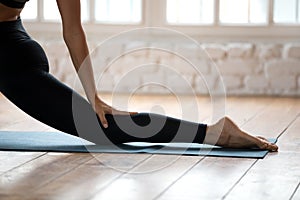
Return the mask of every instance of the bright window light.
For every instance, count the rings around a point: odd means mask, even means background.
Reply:
[[[298,19],[298,23],[300,23],[300,0],[298,0],[298,13],[297,11]]]
[[[167,0],[167,22],[171,24],[212,24],[214,20],[214,0]]]
[[[288,4],[286,0],[274,0],[274,22],[277,23],[299,23],[300,21],[300,15],[299,17],[300,11],[300,0],[289,0]]]
[[[58,9],[56,1],[50,0],[44,0],[44,19],[47,21],[52,21],[57,22],[61,20],[60,14]],[[87,21],[89,20],[88,1],[89,0],[81,0],[81,15],[82,21]]]
[[[44,19],[47,21],[53,21],[55,22],[60,21],[60,15],[59,10],[58,10],[56,1],[50,0],[44,0],[43,4],[44,8],[43,7],[44,13]]]
[[[266,24],[268,21],[268,0],[220,0],[220,23],[237,24]]]
[[[297,4],[298,2],[298,9],[297,13],[298,17],[298,23],[300,23],[300,0],[298,0]]]
[[[37,9],[38,11],[37,4],[37,0],[32,0],[28,2],[27,1],[26,5],[23,10],[21,15],[22,19],[29,20],[33,20],[37,19]]]
[[[252,23],[267,23],[268,21],[268,10],[269,12],[268,5],[269,5],[268,0],[250,0],[250,12],[249,21]]]
[[[81,18],[83,22],[85,22],[89,20],[89,3],[88,1],[90,0],[81,0]]]
[[[95,6],[95,15],[96,21],[104,23],[137,23],[141,22],[142,17],[142,4],[141,0],[95,0],[96,5]]]

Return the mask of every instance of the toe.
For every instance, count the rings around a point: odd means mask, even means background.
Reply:
[[[265,137],[259,136],[256,137],[265,141],[268,141]]]
[[[278,152],[278,146],[275,144],[273,144],[269,142],[262,139],[261,138],[261,143],[257,146],[261,149],[263,149],[276,152],[277,150]]]
[[[275,144],[270,144],[269,147],[270,145],[270,149],[268,150],[275,152],[279,151],[278,150],[278,146]]]

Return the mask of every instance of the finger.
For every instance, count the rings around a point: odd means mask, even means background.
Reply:
[[[126,111],[122,111],[114,109],[112,109],[112,114],[117,115],[130,115],[130,113]]]
[[[103,111],[99,117],[101,122],[101,124],[102,124],[104,128],[108,128],[108,123],[105,117],[105,115]]]
[[[135,115],[139,113],[137,112],[130,112],[129,111],[130,115]]]

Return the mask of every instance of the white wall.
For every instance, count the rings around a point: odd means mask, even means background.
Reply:
[[[203,48],[207,52],[218,67],[225,85],[227,95],[265,95],[300,96],[300,40],[281,42],[280,40],[266,41],[262,40],[237,42],[233,40],[229,42],[223,41],[217,43],[210,41],[204,42],[199,42]],[[148,82],[155,82],[168,87],[175,92],[189,94],[195,92],[198,94],[208,94],[208,90],[201,76],[194,70],[192,66],[179,57],[163,51],[143,50],[134,52],[126,56],[121,56],[125,51],[133,46],[139,47],[152,46],[149,42],[129,40],[131,41],[126,40],[111,44],[104,53],[95,48],[101,41],[94,38],[89,38],[89,45],[92,52],[92,59],[97,69],[99,63],[103,63],[108,66],[112,60],[111,54],[116,54],[122,57],[113,62],[103,74],[98,84],[99,90],[109,92],[115,89],[118,92],[131,92],[136,88]],[[59,39],[44,38],[38,37],[38,40],[45,50],[49,58],[52,73],[61,80],[73,87],[76,75],[71,63],[67,50],[63,42]],[[185,58],[191,62],[200,63],[200,70],[209,87],[214,88],[220,81],[214,67],[215,65],[201,53],[201,55],[197,54],[198,50],[193,46],[182,44],[177,44],[177,41],[173,39],[163,39],[163,46],[174,52],[179,48],[186,53]],[[167,93],[166,88],[155,86],[146,86],[139,89],[138,92],[145,93]],[[135,68],[134,67],[149,63],[154,63],[152,66]],[[168,68],[160,65],[164,64],[176,70],[179,74],[174,73]],[[99,70],[96,75],[97,80],[100,75]],[[154,38],[153,45],[155,47],[155,40]],[[184,85],[184,80],[188,83]]]

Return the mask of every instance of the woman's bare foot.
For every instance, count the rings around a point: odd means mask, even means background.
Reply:
[[[237,148],[247,148],[258,147],[258,148],[267,150],[272,151],[277,151],[279,147],[275,144],[270,143],[267,139],[264,138],[259,136],[255,137],[241,130],[230,118],[226,117],[224,117],[215,124],[210,126],[208,126],[206,136],[204,143],[211,144],[213,144],[224,147]]]

